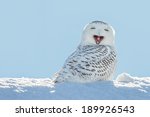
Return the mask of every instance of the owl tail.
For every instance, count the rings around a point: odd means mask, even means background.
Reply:
[[[65,81],[64,78],[62,78],[60,74],[57,73],[53,75],[55,76],[52,77],[52,82],[57,84],[58,83],[63,83]]]

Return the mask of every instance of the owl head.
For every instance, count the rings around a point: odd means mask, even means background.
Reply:
[[[107,45],[112,46],[114,45],[115,37],[115,31],[112,26],[111,26],[104,22],[100,21],[94,21],[90,23],[85,26],[83,31],[82,36],[81,44],[84,45],[94,45],[92,44],[101,45]]]

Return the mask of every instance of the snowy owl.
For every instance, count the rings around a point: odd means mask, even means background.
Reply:
[[[116,54],[114,45],[115,43],[115,32],[113,28],[113,27],[106,23],[101,21],[93,21],[85,26],[85,27],[82,34],[81,42],[75,51],[69,56],[64,65],[60,71],[54,75],[54,82],[72,81],[75,82],[83,82],[83,83],[96,81],[103,80],[110,80],[112,77],[115,69],[116,63]]]

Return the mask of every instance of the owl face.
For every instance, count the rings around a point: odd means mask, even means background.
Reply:
[[[84,31],[83,29],[82,39],[81,43],[87,45],[93,44],[100,45],[108,45],[112,46],[114,45],[115,33],[114,28],[113,30],[112,26],[108,25],[108,24],[101,21],[94,21],[85,26]]]

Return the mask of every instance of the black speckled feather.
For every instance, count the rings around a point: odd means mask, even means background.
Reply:
[[[109,46],[99,45],[89,45],[85,46],[79,46],[77,50],[67,59],[63,67],[59,73],[58,71],[58,79],[56,80],[70,80],[84,82],[84,81],[88,82],[96,80],[103,80],[107,79],[111,76],[114,71],[116,62],[116,54],[114,50],[114,49]]]

